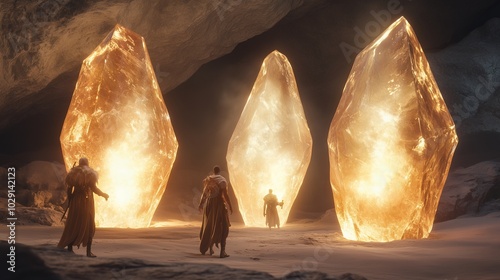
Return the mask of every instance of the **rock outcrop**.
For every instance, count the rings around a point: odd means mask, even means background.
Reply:
[[[18,224],[26,225],[35,224],[51,226],[58,226],[63,225],[61,218],[66,200],[66,187],[64,183],[64,179],[66,175],[65,167],[61,164],[57,163],[40,161],[34,161],[16,170],[15,199],[16,204],[15,213]],[[6,188],[0,191],[0,219],[2,223],[7,221],[7,205],[8,193]],[[6,169],[2,168],[0,171],[0,180],[6,183]]]
[[[16,224],[21,225],[32,225],[55,226],[64,226],[64,220],[61,220],[63,213],[59,211],[49,208],[29,207],[25,207],[18,204],[15,209]],[[7,208],[3,207],[3,205],[7,205],[5,202],[0,209],[0,221],[4,224],[8,224],[7,218],[9,218]],[[3,203],[4,198],[0,198],[0,203]]]
[[[41,208],[45,207],[61,211],[61,207],[66,199],[66,187],[64,181],[66,175],[66,171],[64,165],[54,162],[34,161],[18,169],[16,176],[16,201],[24,206]]]
[[[449,174],[448,179],[443,190],[436,215],[435,222],[440,222],[452,219],[465,214],[485,214],[500,210],[498,202],[496,202],[500,197],[500,162],[489,161],[482,162],[466,168],[460,168]]]
[[[455,122],[459,136],[481,132],[493,132],[500,133],[500,18],[493,18],[481,27],[475,30],[458,43],[442,50],[428,55],[433,72]]]
[[[55,101],[72,92],[53,92],[32,96],[64,73],[78,71],[82,62],[113,28],[117,22],[144,37],[159,80],[164,92],[170,90],[189,77],[203,64],[231,51],[237,44],[269,29],[290,12],[302,6],[310,7],[323,0],[305,1],[280,0],[276,1],[243,0],[225,1],[220,0],[202,1],[125,0],[110,0],[104,1],[56,0],[14,1],[3,1],[0,10],[1,27],[0,46],[0,67],[0,129],[5,126],[24,111],[35,112],[34,105],[42,99]]]

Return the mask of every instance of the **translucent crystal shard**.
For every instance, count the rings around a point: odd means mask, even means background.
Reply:
[[[178,145],[166,107],[153,70],[144,40],[141,36],[121,26],[117,25],[91,55],[84,60],[60,136],[61,146],[67,170],[82,156],[88,157],[91,166],[99,172],[98,187],[110,195],[109,202],[99,197],[95,198],[96,210],[96,222],[98,226],[109,227],[148,227],[163,194],[176,156]]]
[[[426,238],[431,231],[438,203],[458,140],[453,122],[433,76],[423,51],[410,25],[404,18],[400,18],[357,56],[347,81],[338,107],[330,127],[328,139],[330,162],[330,175],[336,211],[344,238],[365,241],[388,241],[409,238]]]
[[[250,226],[263,227],[267,225],[263,214],[264,197],[271,188],[280,202],[284,201],[283,207],[278,212],[282,225],[286,222],[291,208],[300,188],[311,158],[312,139],[303,110],[292,68],[286,57],[278,51],[274,51],[265,58],[252,90],[235,129],[229,143],[227,155],[227,161],[230,180],[234,190],[245,225]]]

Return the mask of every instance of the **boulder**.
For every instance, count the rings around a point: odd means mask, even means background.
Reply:
[[[487,214],[500,211],[500,198],[498,198],[499,196],[496,198],[492,200],[489,200],[481,206],[479,212],[476,214],[481,215],[487,215]],[[497,184],[497,186],[496,190],[499,191],[500,189]]]
[[[35,225],[58,226],[64,225],[61,219],[64,203],[66,200],[66,188],[64,184],[64,180],[66,173],[64,165],[54,162],[34,161],[20,168],[16,168],[15,200],[16,204],[15,211],[16,223],[22,225]],[[8,215],[7,209],[8,201],[8,193],[6,189],[0,191],[0,219],[2,223],[6,223]],[[0,171],[0,178],[6,179],[6,169],[2,168]]]
[[[55,210],[50,208],[26,207],[17,207],[16,210],[17,224],[22,225],[33,225],[56,226],[64,226],[64,221],[61,221],[62,211]]]
[[[33,225],[56,226],[63,226],[64,222],[61,219],[63,212],[62,207],[58,208],[57,210],[45,207],[44,208],[32,207],[26,207],[16,202],[13,217],[17,218],[16,224],[21,225]],[[9,216],[10,211],[7,211],[8,202],[6,198],[0,198],[0,220],[2,224],[8,224],[7,218],[13,216]]]
[[[473,31],[461,41],[442,50],[428,54],[429,62],[440,89],[447,103],[448,108],[454,119],[459,137],[480,132],[493,132],[500,133],[500,18],[493,18],[480,27]]]
[[[435,218],[435,222],[440,222],[452,219],[465,214],[476,214],[480,212],[483,214],[489,209],[491,211],[499,211],[492,205],[484,205],[491,200],[498,199],[497,194],[500,189],[500,162],[492,161],[485,161],[466,168],[461,168],[456,170],[449,174],[448,178],[443,190]],[[488,206],[482,210],[482,206]]]
[[[16,173],[16,197],[19,203],[23,204],[24,206],[37,207],[46,207],[60,210],[60,206],[66,201],[66,188],[64,181],[66,174],[65,166],[59,163],[54,162],[34,161],[18,169]]]

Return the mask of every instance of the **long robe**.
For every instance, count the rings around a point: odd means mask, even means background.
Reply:
[[[87,166],[76,166],[68,174],[66,178],[66,182],[68,186],[68,196],[72,196],[68,207],[68,213],[63,233],[57,246],[63,248],[69,245],[86,247],[95,234],[95,210],[93,193],[103,196],[103,192],[96,187],[97,179],[97,172]]]
[[[266,212],[265,210],[266,218],[266,226],[270,227],[279,227],[280,225],[280,221],[279,216],[277,210],[277,206],[283,204],[278,202],[276,195],[272,194],[267,194],[264,198],[264,202],[266,205]]]
[[[227,182],[223,176],[219,175],[211,175],[204,179],[204,189],[202,197],[201,204],[205,203],[205,208],[204,206],[202,225],[200,231],[200,252],[203,254],[215,244],[224,243],[228,235],[230,225],[228,213],[224,201],[223,192],[227,187]]]

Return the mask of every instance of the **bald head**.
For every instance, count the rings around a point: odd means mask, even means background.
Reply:
[[[87,158],[85,157],[83,157],[79,159],[79,165],[82,166],[89,166],[89,162]]]
[[[216,176],[217,175],[220,173],[220,167],[216,165],[215,167],[214,165],[213,172]]]

